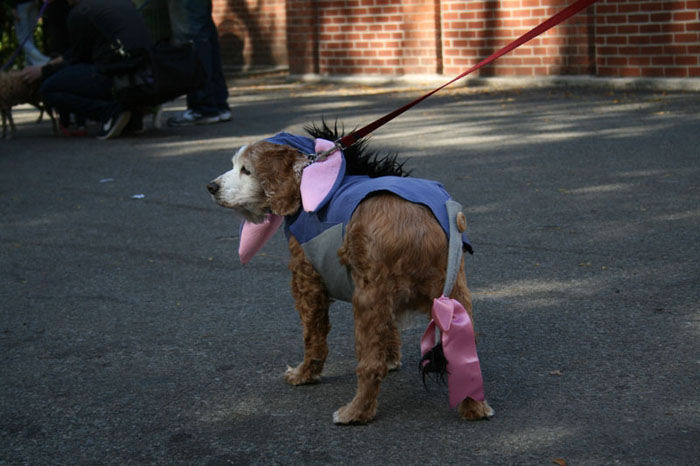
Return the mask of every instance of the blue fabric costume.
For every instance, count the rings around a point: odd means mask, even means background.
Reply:
[[[285,218],[285,235],[295,237],[302,246],[307,256],[316,270],[323,278],[330,297],[351,302],[353,286],[349,271],[338,262],[337,250],[342,244],[345,228],[355,210],[361,201],[374,193],[383,192],[390,192],[410,202],[424,205],[430,209],[449,239],[456,214],[462,208],[449,195],[440,183],[423,179],[393,176],[371,178],[367,176],[345,175],[342,169],[332,189],[315,211],[309,213],[301,209],[295,214]],[[266,141],[289,146],[307,155],[314,154],[314,140],[286,133],[281,133]],[[449,259],[453,264],[461,258],[461,249],[472,252],[472,247],[466,235],[462,233],[458,257]],[[458,254],[450,252],[450,257]],[[448,204],[453,204],[452,208],[448,208]]]

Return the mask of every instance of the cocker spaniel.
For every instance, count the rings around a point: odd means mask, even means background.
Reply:
[[[380,384],[387,373],[401,366],[400,337],[397,322],[403,313],[416,309],[432,318],[421,343],[423,373],[434,372],[447,374],[450,403],[463,418],[472,420],[488,418],[494,413],[484,397],[479,361],[475,349],[471,299],[465,276],[463,251],[472,251],[465,234],[466,221],[460,205],[451,199],[440,183],[409,177],[395,155],[381,156],[367,149],[363,140],[342,151],[334,149],[333,142],[340,136],[338,130],[324,124],[305,128],[311,137],[283,133],[241,148],[232,158],[233,168],[206,185],[216,202],[239,213],[244,218],[239,252],[242,262],[246,263],[283,222],[290,252],[291,289],[303,327],[304,359],[297,367],[288,368],[284,376],[288,384],[297,385],[319,382],[328,351],[329,306],[333,300],[349,301],[353,305],[357,367],[357,390],[353,399],[333,414],[335,424],[367,423],[375,417]]]

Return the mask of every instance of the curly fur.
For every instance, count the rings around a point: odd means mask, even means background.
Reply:
[[[401,366],[400,335],[397,324],[402,314],[414,309],[429,317],[433,300],[442,293],[447,263],[447,238],[429,208],[409,202],[390,193],[378,193],[361,201],[347,225],[343,245],[338,251],[339,261],[350,270],[355,288],[352,300],[355,330],[357,390],[352,400],[334,413],[333,418],[336,424],[367,423],[375,417],[380,384],[388,372]],[[283,216],[293,214],[301,207],[300,190],[301,171],[308,162],[304,156],[292,148],[261,141],[241,149],[233,158],[233,169],[209,183],[208,188],[219,205],[235,209],[250,221],[259,222],[266,211]],[[292,386],[319,382],[328,351],[327,337],[330,329],[329,312],[330,299],[321,276],[316,272],[298,241],[290,236],[289,242],[290,258],[289,267],[292,273],[291,289],[303,328],[304,356],[300,364],[286,371],[285,378]],[[395,155],[382,157],[375,154],[368,156],[357,148],[346,152],[347,164],[376,174],[386,168],[403,170]],[[458,411],[464,419],[479,419],[491,416],[493,411],[485,400],[480,402],[467,398],[459,406]],[[472,317],[471,297],[467,285],[463,261],[451,297],[458,300]],[[323,129],[310,127],[311,135],[334,139],[325,123]]]
[[[34,106],[40,110],[40,115],[37,122],[42,120],[45,109],[52,122],[54,133],[57,130],[56,123],[51,110],[43,105],[39,92],[40,82],[30,84],[26,83],[23,78],[20,71],[13,70],[6,72],[0,72],[0,112],[2,116],[2,136],[4,139],[7,135],[7,126],[9,122],[10,131],[9,138],[13,137],[16,131],[15,125],[12,116],[12,107],[21,104],[28,103]]]

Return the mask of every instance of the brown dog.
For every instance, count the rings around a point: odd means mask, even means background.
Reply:
[[[41,112],[37,122],[42,120],[44,110],[46,110],[52,122],[54,135],[57,131],[57,126],[52,111],[43,105],[39,92],[40,82],[31,83],[27,83],[19,70],[12,70],[7,72],[0,72],[0,112],[2,119],[2,138],[13,138],[15,131],[15,126],[12,115],[12,107],[19,104],[28,103],[33,105]],[[7,127],[9,123],[9,137],[7,134]]]
[[[355,209],[345,227],[341,245],[331,255],[350,276],[354,287],[347,299],[353,302],[357,363],[357,391],[353,399],[333,414],[335,424],[367,423],[375,417],[380,383],[389,370],[396,369],[401,366],[400,339],[397,321],[403,313],[414,309],[430,316],[433,299],[441,295],[446,277],[448,240],[444,230],[429,208],[419,203],[410,202],[390,192],[377,192],[364,198]],[[291,219],[301,211],[302,202],[300,188],[302,172],[309,163],[307,156],[290,146],[266,141],[260,141],[240,149],[233,158],[233,168],[209,183],[208,189],[219,204],[237,211],[249,222],[259,223],[270,213]],[[289,267],[292,272],[291,290],[303,325],[304,359],[297,367],[286,369],[285,378],[289,384],[298,385],[318,382],[328,353],[327,336],[330,330],[329,306],[334,296],[329,292],[333,287],[319,272],[308,256],[308,251],[292,233],[288,240],[291,256]],[[361,143],[358,149],[346,149],[347,168],[344,174],[405,175],[394,157],[380,159],[366,154]],[[459,403],[458,410],[463,418],[472,420],[490,417],[493,411],[485,400],[477,401],[468,397]],[[472,312],[470,293],[465,278],[463,257],[460,256],[456,283],[450,296],[460,302],[471,318]],[[326,130],[310,129],[313,136],[325,136],[325,140],[337,137]]]

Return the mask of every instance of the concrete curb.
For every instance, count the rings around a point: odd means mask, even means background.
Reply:
[[[497,77],[491,78],[466,78],[453,84],[454,87],[487,87],[497,89],[526,88],[568,87],[585,87],[598,89],[631,90],[674,91],[700,92],[700,79],[696,78],[603,78],[588,76],[554,76],[554,77],[520,78]],[[288,75],[289,80],[308,82],[355,84],[375,86],[403,86],[436,87],[452,79],[441,75],[411,75],[387,77],[383,76],[359,76],[355,75],[335,76],[326,76],[315,74],[304,74],[302,75]]]

